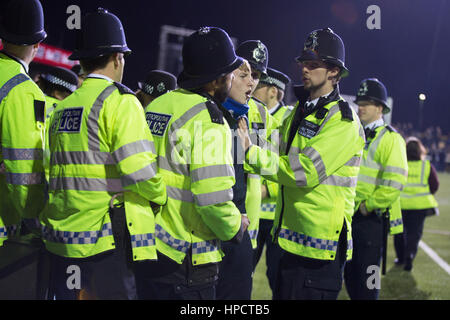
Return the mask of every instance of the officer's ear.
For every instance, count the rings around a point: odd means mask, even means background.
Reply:
[[[117,69],[124,63],[123,54],[124,53],[113,53],[112,55],[112,59],[114,64],[114,68]]]

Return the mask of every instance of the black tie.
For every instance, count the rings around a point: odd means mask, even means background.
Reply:
[[[366,128],[365,131],[366,140],[371,139],[373,139],[375,137],[376,133],[375,129],[372,129]]]

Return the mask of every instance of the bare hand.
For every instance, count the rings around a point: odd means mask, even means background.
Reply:
[[[268,191],[267,186],[263,184],[262,186],[261,184],[261,199],[266,199],[264,198],[268,197]]]
[[[241,222],[243,229],[244,233],[245,231],[248,227],[250,223],[249,219],[248,219],[247,215],[241,215]]]
[[[363,201],[360,205],[359,210],[360,212],[363,216],[367,216],[369,213],[366,207],[365,201]]]
[[[247,122],[245,118],[243,117],[238,120],[238,134],[240,138],[241,144],[244,150],[245,153],[251,145],[250,137],[249,136]]]

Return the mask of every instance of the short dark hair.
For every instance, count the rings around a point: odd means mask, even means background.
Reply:
[[[80,60],[80,64],[83,70],[83,74],[88,74],[95,70],[105,68],[108,63],[110,59],[114,53],[103,55],[102,56],[90,59],[86,59]]]
[[[406,146],[407,158],[410,162],[411,161],[421,160],[422,156],[426,154],[426,150],[425,148],[419,139],[415,137],[409,137],[406,142]]]

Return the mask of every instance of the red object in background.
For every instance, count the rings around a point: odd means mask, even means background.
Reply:
[[[53,46],[47,44],[41,43],[37,54],[33,61],[39,63],[47,65],[62,67],[70,69],[74,65],[79,63],[75,61],[68,60],[68,58],[72,52]],[[3,47],[0,40],[0,49],[4,48]]]

